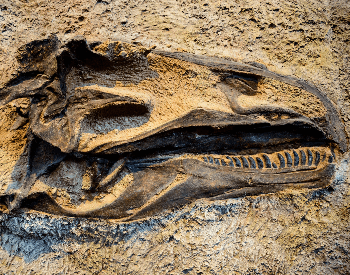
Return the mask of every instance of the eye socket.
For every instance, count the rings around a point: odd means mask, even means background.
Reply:
[[[247,95],[255,95],[257,91],[258,87],[259,79],[257,76],[245,75],[232,75],[226,78],[225,77],[225,82],[234,87],[241,93]]]
[[[45,100],[46,98],[45,96],[38,94],[36,95],[34,95],[32,99],[32,103],[35,104],[39,103]]]
[[[105,106],[101,108],[96,109],[89,114],[95,118],[93,119],[99,120],[108,118],[119,117],[125,117],[125,116],[129,117],[133,117],[147,115],[149,112],[148,108],[144,105],[135,103],[123,102],[122,103],[116,104],[110,104]]]
[[[250,87],[255,90],[257,89],[259,80],[258,77],[254,76],[246,76],[236,75],[232,78],[237,79]]]
[[[139,127],[149,121],[150,111],[147,106],[138,103],[122,102],[118,102],[120,103],[106,105],[100,108],[96,109],[84,117],[81,126],[83,132],[88,133],[93,133],[104,134],[115,129],[120,130],[124,130]]]

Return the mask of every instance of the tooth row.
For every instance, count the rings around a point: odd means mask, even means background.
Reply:
[[[281,169],[309,167],[316,167],[322,163],[332,163],[335,159],[335,154],[330,148],[324,147],[309,147],[307,148],[301,148],[294,150],[284,150],[270,154],[240,155],[229,155],[225,156],[219,155],[209,155],[203,156],[204,162],[221,166],[229,166],[237,168],[264,169]]]

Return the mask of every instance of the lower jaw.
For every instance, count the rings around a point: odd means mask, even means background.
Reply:
[[[335,155],[329,147],[308,147],[295,150],[288,150],[267,154],[243,155],[230,156],[222,155],[194,155],[190,154],[178,156],[158,164],[154,164],[132,173],[133,180],[129,182],[126,188],[114,197],[102,198],[90,204],[85,204],[74,209],[61,207],[52,198],[47,198],[45,203],[41,202],[33,204],[30,208],[60,215],[107,218],[122,221],[136,220],[149,217],[160,213],[168,209],[177,208],[198,199],[204,199],[215,200],[233,198],[277,192],[289,188],[297,189],[304,188],[321,188],[329,185],[335,170]],[[236,160],[240,160],[241,168],[237,164]],[[257,166],[258,158],[263,161]],[[112,184],[118,185],[120,181]]]
[[[115,185],[119,191],[112,197],[108,195],[72,208],[59,205],[52,197],[43,193],[34,195],[23,203],[22,207],[53,214],[80,217],[95,217],[113,219],[120,221],[126,221],[142,219],[158,214],[168,209],[177,208],[196,200],[200,199],[217,200],[278,192],[285,189],[316,188],[322,188],[330,185],[335,169],[336,154],[330,146],[316,146],[312,147],[301,147],[297,149],[283,150],[267,154],[261,153],[246,155],[188,154],[163,156],[165,161],[159,162],[147,160],[126,161],[125,165],[129,171],[125,175],[125,171],[105,186],[107,194]],[[132,179],[127,182],[122,183],[128,173]],[[123,183],[127,187],[118,189]]]

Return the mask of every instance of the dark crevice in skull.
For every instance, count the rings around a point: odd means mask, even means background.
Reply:
[[[253,126],[230,126],[219,129],[214,129],[211,127],[191,127],[184,129],[179,129],[159,134],[145,139],[141,141],[128,144],[134,151],[130,153],[126,166],[132,171],[143,169],[148,166],[163,162],[183,154],[198,154],[203,155],[207,154],[226,155],[245,154],[249,155],[259,153],[269,153],[281,150],[295,149],[300,147],[329,146],[330,142],[324,137],[323,133],[315,129],[305,126],[295,126],[287,125],[271,127],[272,126]],[[119,149],[122,151],[122,145]]]

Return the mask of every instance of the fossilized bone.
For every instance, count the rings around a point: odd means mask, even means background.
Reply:
[[[338,154],[347,150],[347,137],[337,111],[332,102],[314,86],[298,78],[283,76],[269,71],[263,66],[238,63],[230,60],[182,53],[170,53],[119,42],[88,43],[82,38],[76,38],[62,45],[54,36],[45,40],[32,42],[20,48],[17,57],[20,66],[17,75],[2,88],[0,95],[2,106],[19,98],[31,98],[31,104],[26,112],[18,106],[17,111],[28,125],[27,144],[22,157],[26,159],[26,171],[21,183],[8,187],[4,195],[9,211],[22,206],[57,214],[80,216],[94,216],[124,219],[134,219],[143,218],[171,207],[176,207],[200,198],[220,199],[274,192],[288,187],[301,188],[325,187],[330,183]],[[182,112],[172,115],[158,102],[170,100],[154,87],[166,80],[167,65],[170,70],[177,66],[184,72],[187,66],[194,67],[192,74],[204,72],[201,81],[206,81],[207,74],[217,81],[206,88],[227,100],[229,107],[186,107],[187,102],[181,103]],[[257,86],[261,78],[269,78],[301,89],[315,96],[323,105],[326,114],[316,119],[284,106],[264,104],[247,107],[240,105],[238,98],[242,93],[254,97],[257,93]],[[86,172],[83,176],[76,170],[76,177],[81,179],[81,198],[88,196],[92,197],[73,207],[61,205],[46,189],[32,193],[33,186],[45,178],[47,183],[54,185],[61,178],[53,175],[62,170],[62,164],[74,162]],[[89,79],[98,78],[104,74],[106,79],[100,78],[102,84]],[[173,75],[185,81],[192,78],[181,75]],[[108,87],[109,79],[118,85]],[[292,148],[283,148],[283,144],[289,142]],[[264,143],[269,147],[268,152],[263,150]],[[170,118],[162,120],[168,113]]]

